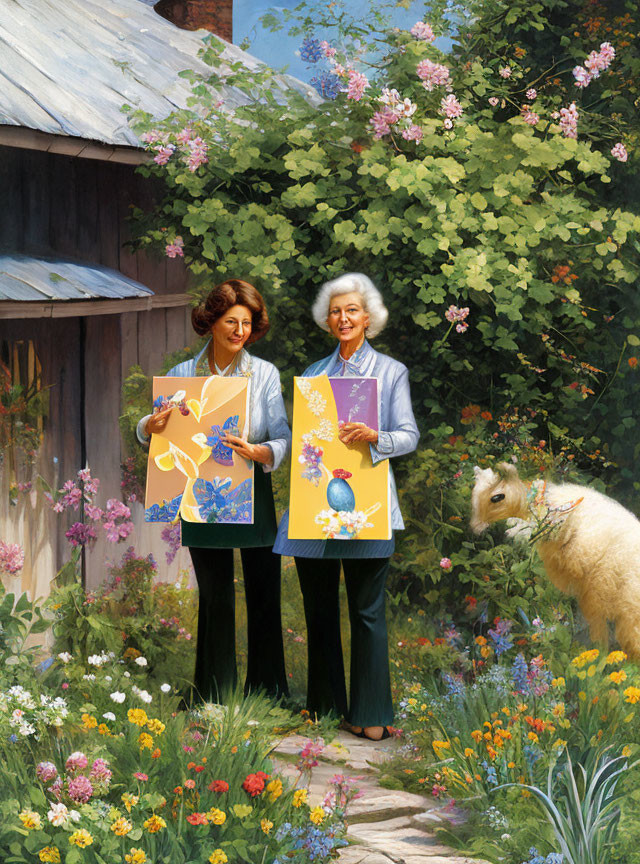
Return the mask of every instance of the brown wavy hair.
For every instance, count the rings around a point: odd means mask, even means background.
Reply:
[[[252,313],[252,330],[246,344],[250,344],[256,342],[268,331],[270,324],[264,301],[261,295],[254,286],[242,280],[236,279],[229,279],[219,284],[212,289],[204,302],[192,310],[192,327],[199,336],[207,335],[210,331],[213,324],[231,308],[236,305],[246,306]]]

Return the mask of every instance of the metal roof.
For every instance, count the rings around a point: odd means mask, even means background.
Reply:
[[[25,127],[51,134],[72,136],[119,146],[141,146],[120,108],[126,103],[162,119],[177,108],[186,108],[191,91],[188,81],[177,76],[179,72],[190,69],[211,74],[212,69],[197,58],[206,32],[181,30],[154,12],[153,8],[137,0],[0,0],[0,125]],[[241,62],[251,69],[262,64],[257,59],[233,45],[225,43],[224,56],[229,62]],[[320,101],[311,86],[283,74],[277,77],[284,91],[293,87],[315,104]],[[244,93],[236,88],[221,85],[218,96],[230,110],[247,101]]]
[[[155,292],[115,270],[95,265],[61,259],[49,259],[5,254],[0,256],[0,301],[48,301],[83,300],[100,298],[119,299],[151,296]]]

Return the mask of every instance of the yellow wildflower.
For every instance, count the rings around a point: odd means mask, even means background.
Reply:
[[[211,854],[208,860],[210,864],[227,864],[228,858],[224,851],[222,849],[218,848]]]
[[[530,731],[527,737],[534,743],[538,743],[539,739],[538,735],[532,731]]]
[[[138,744],[141,751],[144,749],[153,749],[153,738],[149,733],[141,732],[138,737]]]
[[[161,829],[166,827],[166,821],[161,817],[154,814],[150,817],[144,821],[143,825],[149,833],[158,833]]]
[[[226,813],[218,808],[213,807],[206,814],[209,821],[213,824],[218,825],[222,825],[226,820]]]
[[[554,750],[556,748],[561,749],[565,748],[567,744],[567,741],[563,739],[558,739],[554,742],[553,746]]]
[[[309,817],[312,822],[317,825],[321,824],[324,820],[326,815],[324,808],[321,806],[316,806],[310,810]]]
[[[515,767],[515,762],[511,761],[507,763],[507,767],[510,769],[516,768]]]
[[[77,846],[80,848],[85,848],[93,843],[93,836],[85,829],[79,829],[71,834],[69,838],[69,843]]]
[[[465,748],[464,752],[464,756],[467,758],[472,758],[476,756],[476,755],[475,751],[471,748]]]
[[[552,710],[553,715],[557,717],[563,717],[565,713],[565,707],[564,703],[556,703]]]
[[[553,678],[551,684],[554,687],[558,687],[558,688],[566,686],[566,682],[564,677],[559,677],[557,678]]]
[[[44,864],[60,864],[61,860],[59,849],[55,846],[47,846],[40,850],[38,854],[40,861]]]
[[[129,722],[130,722],[141,727],[146,725],[148,721],[148,717],[144,709],[137,708],[133,709],[129,709],[127,715]]]
[[[141,849],[132,847],[129,853],[125,854],[125,860],[126,864],[146,864],[147,860],[146,853]]]
[[[606,659],[606,664],[617,664],[623,662],[628,659],[627,655],[624,651],[619,650],[609,653]]]
[[[146,724],[148,729],[154,734],[159,735],[164,732],[166,727],[164,723],[158,719],[154,718],[148,719]]]
[[[98,722],[96,717],[87,713],[83,713],[81,716],[82,723],[85,730],[89,730],[98,727]]]
[[[139,796],[129,793],[122,793],[121,799],[124,804],[126,809],[130,813],[132,808],[138,804],[139,800]]]
[[[608,677],[613,683],[617,684],[621,683],[627,679],[627,673],[623,670],[618,670],[610,673]]]
[[[451,745],[449,741],[434,740],[432,743],[433,748],[437,756],[441,755],[439,751],[442,750],[446,750],[450,749]]]
[[[511,712],[509,708],[508,707],[504,707],[500,710],[508,717],[512,716],[511,715]]]
[[[276,801],[283,793],[283,786],[282,782],[278,777],[268,783],[266,787],[266,792],[269,793],[269,800],[272,802]]]
[[[30,810],[24,810],[19,814],[19,818],[25,828],[32,830],[39,830],[41,827],[41,820],[38,813]]]
[[[586,692],[584,691],[579,691],[578,693],[578,697],[581,701],[585,701],[586,699]]]
[[[625,701],[631,704],[636,704],[640,699],[640,690],[636,687],[630,686],[624,691]]]
[[[117,836],[122,837],[127,835],[133,828],[133,824],[123,816],[121,816],[110,826],[110,830]]]
[[[245,818],[250,815],[253,811],[253,807],[249,805],[243,804],[237,804],[233,806],[233,810],[236,816],[241,819]]]
[[[598,649],[591,649],[581,653],[571,661],[572,665],[578,668],[581,668],[587,664],[593,662],[598,658],[600,653]]]
[[[293,795],[293,802],[292,800],[293,807],[298,808],[307,802],[308,791],[305,787],[300,789],[296,789]]]
[[[111,735],[110,731],[106,723],[100,723],[98,726],[98,733],[101,735],[107,735],[107,736]]]
[[[261,828],[264,833],[268,835],[270,831],[273,827],[273,822],[265,818],[261,819]]]
[[[631,754],[631,748],[627,745],[625,746],[624,746],[620,754],[624,757],[629,757]]]

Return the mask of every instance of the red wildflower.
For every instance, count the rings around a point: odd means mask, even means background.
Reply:
[[[195,787],[195,781],[190,778],[184,781],[184,787],[190,789],[196,788]]]
[[[333,474],[334,478],[347,479],[352,477],[352,473],[347,471],[343,469],[334,469]]]
[[[477,605],[477,600],[474,596],[470,595],[465,595],[464,601],[467,606],[467,612],[470,612],[476,609]]]
[[[203,765],[196,765],[194,770],[195,770],[196,773],[200,773],[205,770],[205,766]]]
[[[427,645],[431,645],[431,643],[429,639],[425,637],[418,637],[416,640],[417,644],[423,646]]]
[[[208,789],[213,792],[221,794],[229,790],[229,785],[226,781],[222,780],[215,780],[209,784]]]
[[[638,358],[634,356],[628,358],[628,364],[630,368],[636,368],[638,365]]]
[[[137,780],[142,781],[147,781],[149,776],[142,772],[135,772],[133,775]]]
[[[255,797],[263,792],[265,785],[265,781],[270,776],[261,771],[260,771],[253,774],[248,774],[242,785],[243,789],[252,797]]]
[[[208,820],[206,814],[198,812],[194,812],[186,817],[187,821],[192,825],[208,825]]]
[[[350,146],[352,150],[356,153],[360,153],[364,150],[364,146],[361,144],[357,142],[353,141]]]

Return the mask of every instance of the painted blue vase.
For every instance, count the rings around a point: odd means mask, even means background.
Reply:
[[[336,469],[333,473],[333,478],[329,483],[327,489],[327,500],[330,507],[336,511],[345,511],[349,512],[355,510],[355,496],[347,480],[352,474],[342,469]]]

